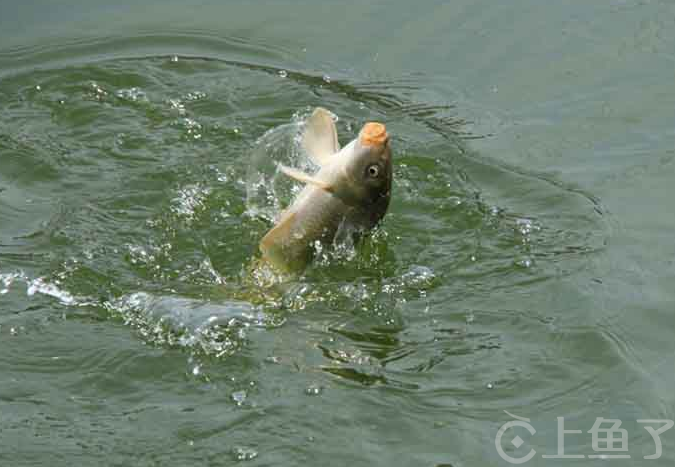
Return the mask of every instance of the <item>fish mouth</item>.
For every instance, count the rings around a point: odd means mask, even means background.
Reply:
[[[362,146],[385,146],[387,143],[389,138],[384,124],[377,122],[367,122],[361,130],[359,140]]]

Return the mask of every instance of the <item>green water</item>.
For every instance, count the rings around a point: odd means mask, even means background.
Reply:
[[[594,454],[630,454],[624,465],[671,465],[675,459],[675,428],[661,434],[662,457],[644,460],[656,450],[653,438],[637,420],[675,418],[673,351],[675,252],[672,198],[675,193],[675,6],[664,1],[561,2],[339,2],[117,2],[71,2],[0,2],[0,458],[2,466],[111,465],[218,465],[443,466],[508,465],[494,445],[500,428],[516,416],[529,419],[535,434],[519,426],[506,432],[500,445],[513,458],[537,451],[527,465],[590,465]],[[249,266],[270,223],[247,200],[247,175],[253,155],[270,139],[270,130],[296,122],[319,104],[335,112],[343,145],[370,119],[385,122],[394,148],[395,179],[390,212],[372,236],[354,248],[323,255],[301,277],[265,287],[251,279]],[[620,419],[627,434],[625,452],[599,451],[589,432],[597,418]],[[584,459],[550,459],[559,450],[557,417],[564,417],[565,429],[564,452]],[[272,201],[284,205],[292,198],[288,193]],[[523,445],[509,443],[518,434]]]

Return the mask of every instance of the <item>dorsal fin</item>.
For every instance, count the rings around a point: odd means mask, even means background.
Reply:
[[[323,166],[328,164],[331,156],[339,151],[339,145],[336,127],[331,113],[327,110],[318,106],[307,120],[302,137],[302,146],[310,158],[319,166]]]

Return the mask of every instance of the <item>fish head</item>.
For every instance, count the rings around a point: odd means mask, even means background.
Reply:
[[[350,204],[356,206],[367,213],[373,225],[383,217],[388,207],[391,194],[392,178],[392,159],[389,138],[384,124],[373,122],[367,122],[363,127],[358,137],[353,143],[353,147],[350,155],[345,162],[344,173],[346,179],[345,190],[345,198],[350,199]]]

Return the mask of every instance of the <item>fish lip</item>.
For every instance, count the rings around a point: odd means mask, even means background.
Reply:
[[[378,122],[366,122],[361,130],[359,137],[359,141],[362,146],[386,146],[389,137],[386,130],[386,126],[382,123]]]

